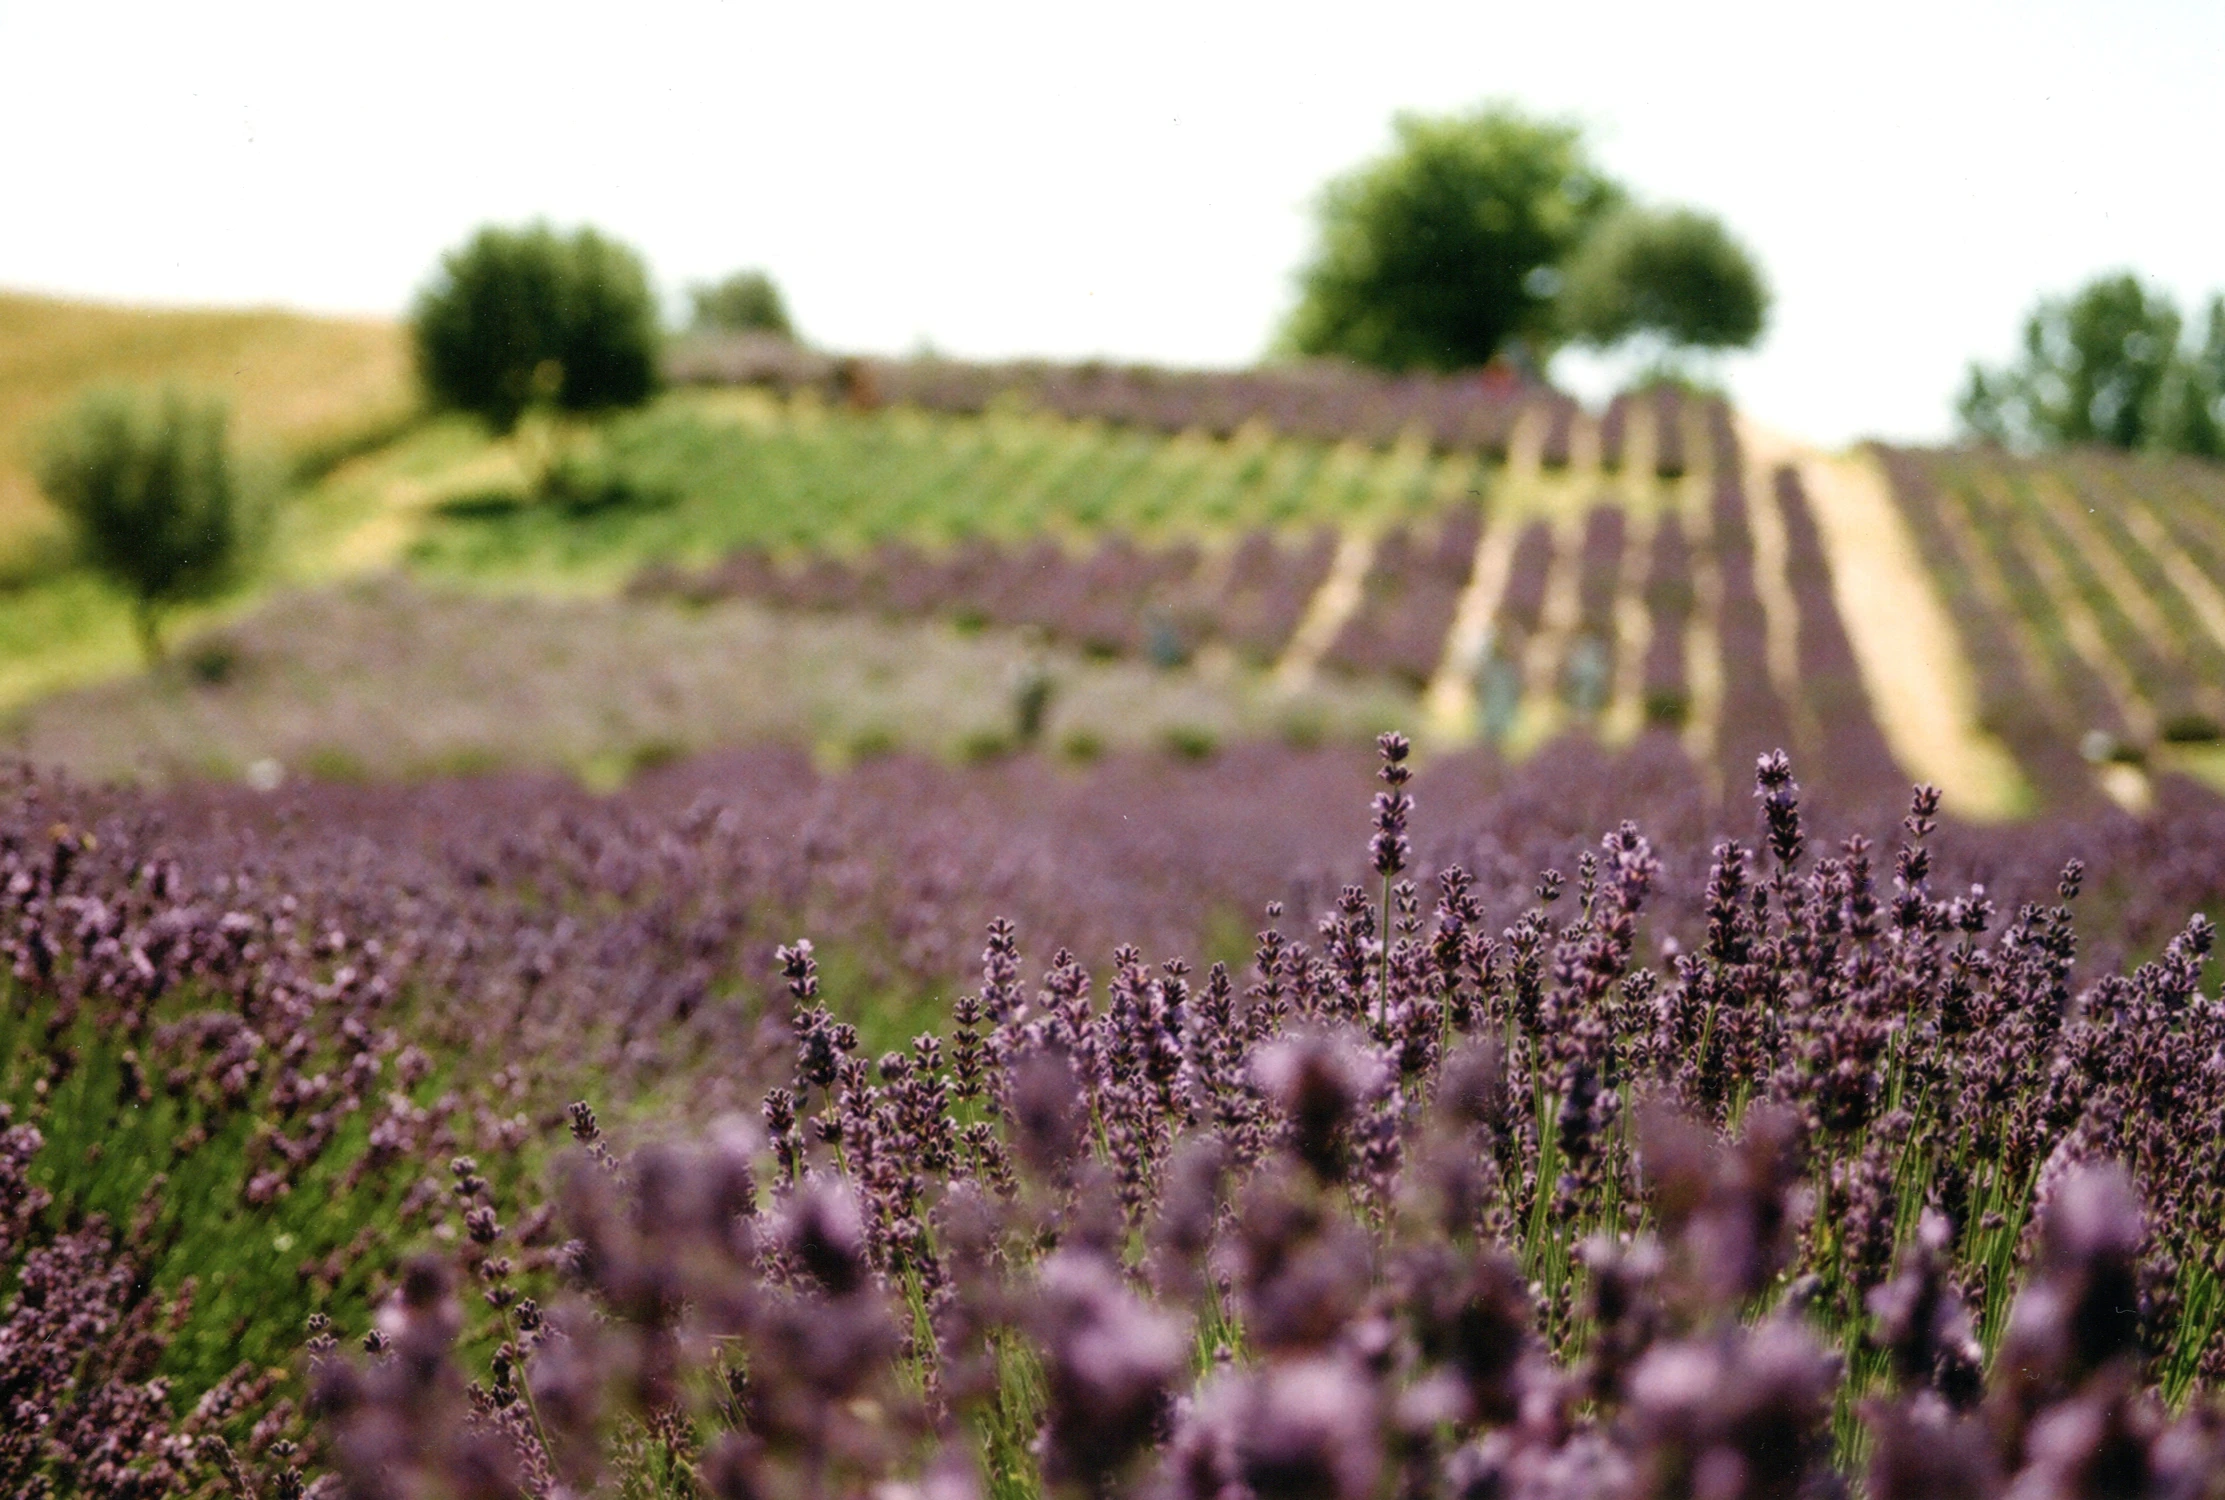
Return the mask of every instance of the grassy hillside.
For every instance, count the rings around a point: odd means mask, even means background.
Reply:
[[[406,344],[400,327],[389,322],[316,317],[276,310],[155,310],[97,305],[0,291],[0,560],[17,554],[54,521],[31,476],[30,462],[41,426],[80,391],[105,384],[172,381],[229,398],[242,439],[286,454],[338,441],[405,410],[412,399]]]

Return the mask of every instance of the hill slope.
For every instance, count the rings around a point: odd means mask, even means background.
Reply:
[[[86,388],[115,383],[170,382],[221,394],[231,401],[239,434],[248,443],[293,450],[335,442],[406,409],[412,399],[406,342],[399,326],[387,321],[316,317],[279,310],[159,310],[99,305],[0,291],[0,559],[14,553],[53,520],[31,477],[30,465],[40,426]]]

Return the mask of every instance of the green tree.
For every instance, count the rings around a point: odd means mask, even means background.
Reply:
[[[2181,354],[2160,396],[2156,437],[2161,445],[2175,451],[2211,458],[2225,458],[2225,294],[2213,294],[2202,321],[2203,335],[2199,345]]]
[[[2149,289],[2129,271],[2097,278],[2068,298],[2043,300],[2025,322],[2022,359],[2003,369],[1972,366],[1957,408],[1967,430],[1978,437],[2019,445],[2103,443],[2130,450],[2160,440],[2161,398],[2177,364],[2180,317],[2167,294]]]
[[[1557,267],[1621,195],[1590,161],[1576,126],[1531,119],[1507,107],[1448,117],[1399,116],[1393,151],[1328,184],[1319,201],[1319,245],[1300,277],[1300,298],[1279,339],[1292,353],[1339,356],[1390,369],[1448,369],[1483,364],[1516,337],[1545,349],[1553,337]]]
[[[1770,293],[1752,259],[1715,217],[1690,209],[1652,210],[1628,207],[1608,217],[1588,237],[1567,265],[1560,297],[1561,326],[1574,338],[1601,348],[1634,339],[1654,340],[1670,348],[1722,348],[1750,346],[1764,330]]]
[[[795,332],[779,289],[768,274],[759,270],[742,270],[717,282],[691,286],[689,294],[692,306],[691,327],[702,332],[762,332],[792,339]]]
[[[157,398],[114,390],[90,393],[49,432],[37,465],[41,487],[72,526],[82,556],[97,572],[131,595],[140,645],[150,667],[162,660],[161,618],[176,605],[221,593],[242,573],[260,529],[228,442],[228,415],[221,401],[194,401],[171,389]]]
[[[659,335],[656,306],[645,267],[634,251],[587,228],[562,236],[544,223],[520,229],[487,228],[444,258],[437,276],[418,298],[413,320],[418,367],[426,390],[436,404],[477,414],[502,434],[511,431],[528,410],[543,407],[569,413],[589,413],[641,403],[656,388]]]

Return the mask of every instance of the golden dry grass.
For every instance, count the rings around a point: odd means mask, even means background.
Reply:
[[[173,383],[227,397],[243,444],[287,454],[331,442],[398,416],[413,400],[406,331],[393,321],[310,316],[276,309],[162,310],[110,306],[0,291],[0,554],[8,554],[54,523],[32,476],[33,453],[43,426],[75,396],[92,387],[123,383]]]

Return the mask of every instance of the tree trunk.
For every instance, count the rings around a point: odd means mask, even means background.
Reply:
[[[134,625],[146,667],[151,671],[161,667],[166,657],[160,630],[159,609],[152,601],[140,600],[134,606]]]

